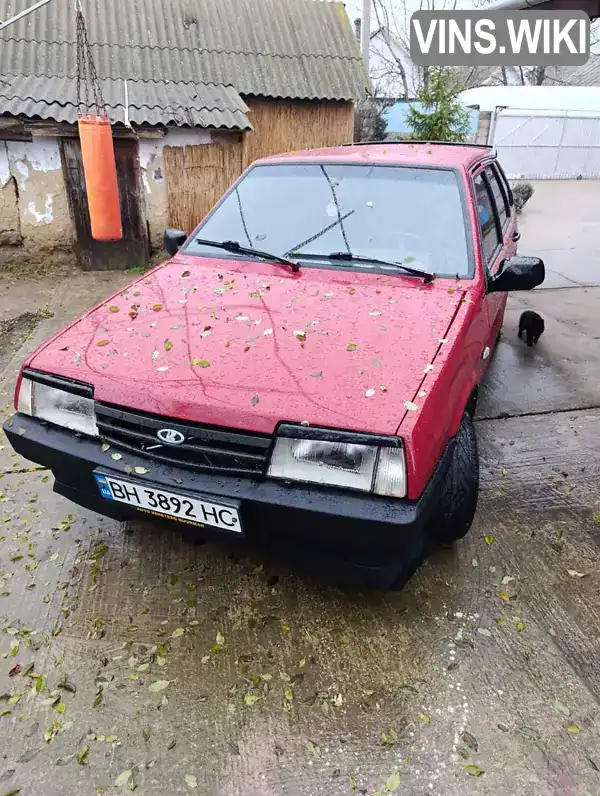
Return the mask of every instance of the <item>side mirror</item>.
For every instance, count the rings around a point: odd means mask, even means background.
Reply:
[[[543,283],[545,278],[545,268],[544,263],[540,258],[515,256],[504,261],[498,273],[488,281],[487,292],[502,292],[526,290],[530,290]]]
[[[172,256],[176,254],[186,240],[187,238],[187,233],[178,229],[169,228],[165,230],[164,237],[164,247],[168,253]]]

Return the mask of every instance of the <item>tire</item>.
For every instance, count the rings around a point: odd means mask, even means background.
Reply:
[[[469,414],[464,413],[456,438],[455,446],[451,462],[444,480],[437,508],[429,526],[432,539],[439,544],[449,544],[464,537],[469,531],[473,521],[477,505],[479,488],[479,462],[477,440],[472,419]]]

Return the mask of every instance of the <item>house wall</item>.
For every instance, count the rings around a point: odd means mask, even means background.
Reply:
[[[212,138],[210,130],[196,129],[173,128],[168,130],[165,136],[159,139],[139,139],[139,158],[143,192],[150,235],[150,243],[152,251],[161,250],[164,231],[168,224],[168,196],[165,170],[164,151],[165,147],[174,147],[182,149],[187,146],[203,146],[211,143]],[[177,182],[177,175],[173,175],[173,179]]]
[[[240,136],[230,132],[213,132],[211,147],[185,146],[170,146],[164,149],[169,207],[169,225],[191,232],[221,197],[235,179],[256,159],[279,153],[297,150],[333,146],[353,141],[354,105],[348,102],[275,100],[244,97],[254,129]]]
[[[49,253],[63,260],[72,260],[74,256],[73,248],[74,236],[63,175],[58,140],[54,138],[36,138],[32,141],[0,141],[0,263],[43,262]]]

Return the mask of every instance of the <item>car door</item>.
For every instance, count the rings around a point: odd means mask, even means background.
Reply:
[[[479,222],[479,233],[482,256],[487,278],[499,274],[504,260],[516,254],[517,235],[510,190],[496,164],[492,162],[480,166],[473,176],[473,184]],[[485,300],[489,319],[490,336],[488,342],[488,348],[493,349],[502,325],[507,298],[506,293],[488,293]]]

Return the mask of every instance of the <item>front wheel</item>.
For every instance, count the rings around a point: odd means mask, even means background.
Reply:
[[[471,416],[465,412],[456,436],[454,452],[442,486],[437,508],[429,524],[430,535],[437,543],[448,544],[464,537],[469,531],[473,521],[477,505],[479,486],[479,460],[476,436]]]

